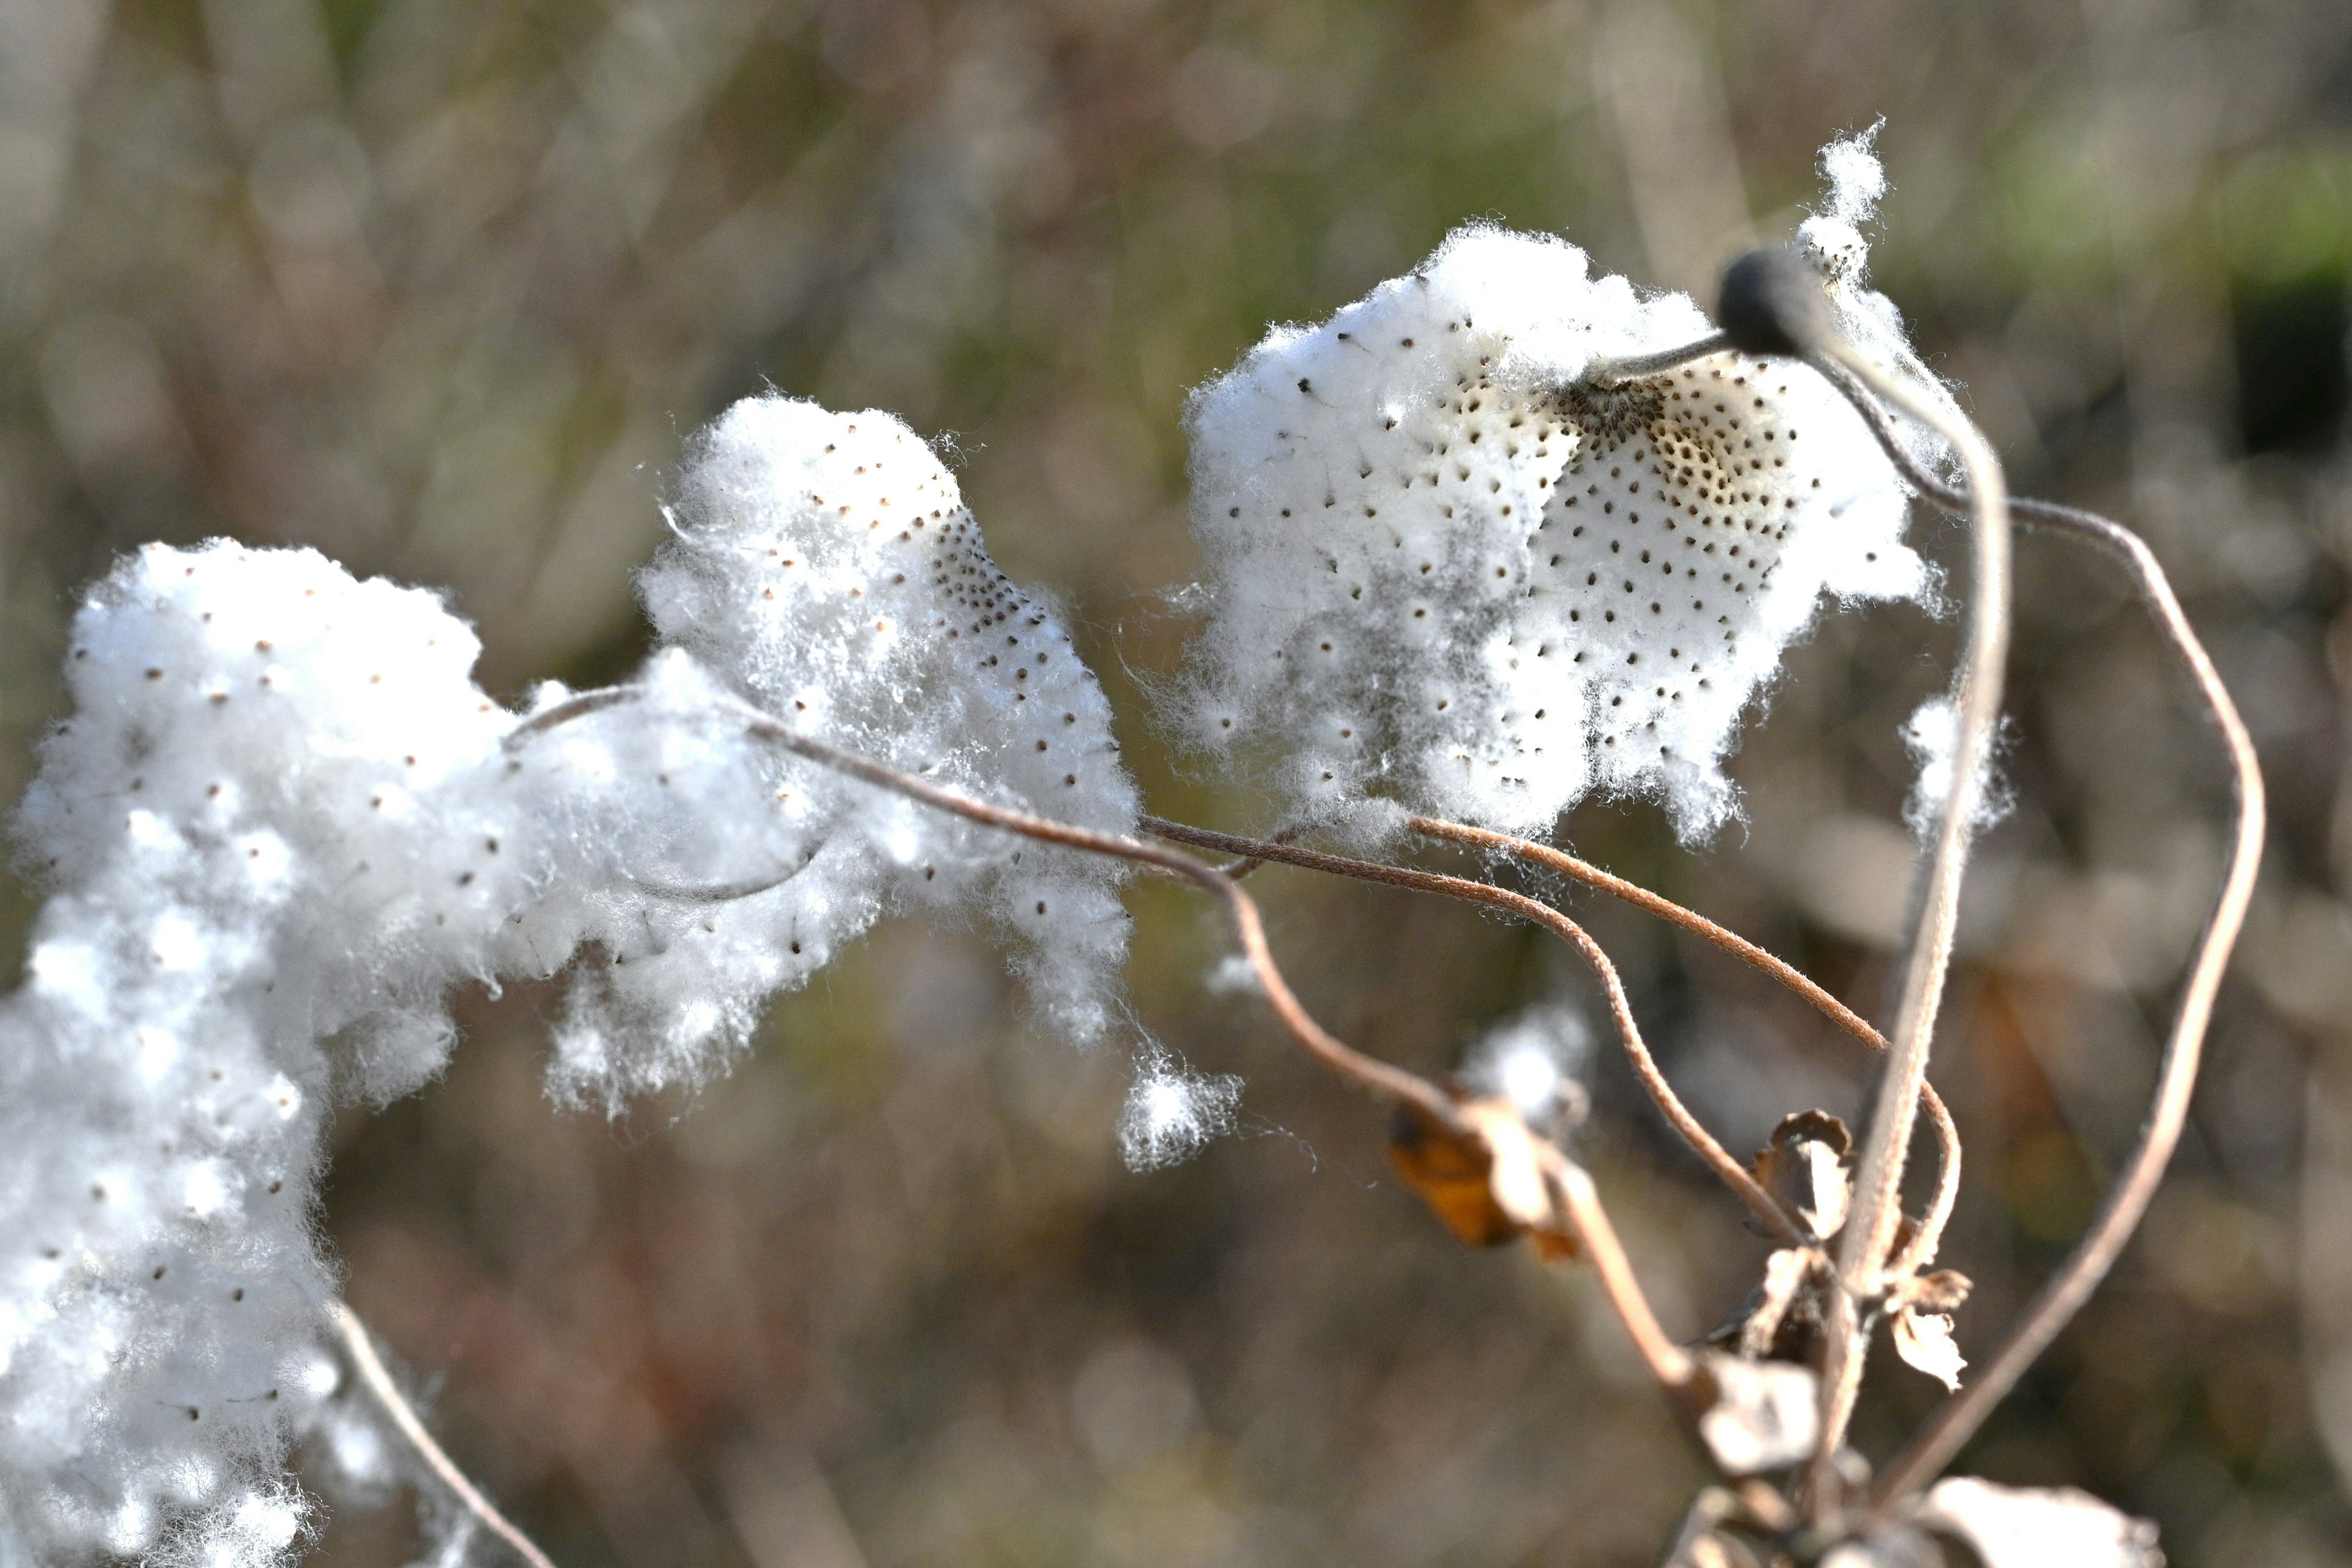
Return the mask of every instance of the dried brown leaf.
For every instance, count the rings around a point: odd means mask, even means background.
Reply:
[[[1394,1168],[1458,1239],[1470,1246],[1496,1246],[1530,1232],[1548,1257],[1573,1256],[1575,1242],[1559,1223],[1543,1173],[1536,1139],[1517,1110],[1500,1098],[1465,1100],[1457,1108],[1467,1132],[1448,1127],[1413,1108],[1401,1108],[1392,1124],[1390,1154]]]
[[[1842,1227],[1850,1200],[1853,1146],[1850,1131],[1841,1119],[1824,1110],[1813,1110],[1789,1115],[1774,1129],[1768,1144],[1751,1162],[1751,1171],[1760,1184],[1801,1215],[1817,1239],[1828,1239]]]

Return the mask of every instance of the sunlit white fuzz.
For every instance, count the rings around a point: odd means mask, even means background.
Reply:
[[[1386,283],[1317,328],[1281,327],[1192,402],[1193,529],[1203,551],[1209,613],[1181,712],[1192,738],[1217,752],[1280,753],[1274,781],[1301,815],[1324,816],[1371,793],[1510,831],[1539,832],[1589,790],[1658,795],[1687,834],[1705,833],[1735,807],[1720,765],[1744,710],[1823,601],[1918,597],[1927,583],[1922,563],[1901,542],[1906,498],[1858,416],[1811,371],[1727,354],[1609,388],[1574,384],[1595,361],[1686,343],[1710,330],[1698,307],[1679,294],[1641,298],[1624,279],[1591,277],[1583,253],[1559,240],[1475,226],[1455,233],[1412,275]]]
[[[1582,1116],[1588,1100],[1580,1079],[1591,1051],[1591,1031],[1580,1012],[1561,1003],[1531,1007],[1488,1030],[1467,1052],[1460,1077],[1473,1092],[1507,1099],[1528,1124],[1540,1131],[1555,1131]]]
[[[1137,1071],[1118,1127],[1120,1148],[1128,1166],[1139,1172],[1181,1163],[1204,1144],[1232,1130],[1243,1087],[1241,1079],[1231,1075],[1207,1075],[1189,1071],[1160,1046],[1148,1046],[1138,1058]]]
[[[63,1563],[110,1552],[167,1563],[264,1564],[296,1549],[303,1506],[278,1479],[290,1438],[314,1427],[351,1453],[318,1323],[333,1282],[312,1236],[322,1127],[334,1100],[400,1095],[442,1068],[454,1036],[444,997],[456,981],[547,976],[591,953],[551,1075],[559,1092],[610,1100],[721,1068],[766,1003],[895,906],[984,912],[1026,939],[1033,984],[1056,1016],[1081,1031],[1101,1022],[1126,934],[1113,876],[790,761],[747,731],[745,703],[958,788],[1116,831],[1134,816],[1100,695],[1049,615],[995,574],[947,475],[896,421],[765,400],[740,407],[698,447],[682,497],[683,538],[647,576],[647,598],[667,639],[628,701],[560,724],[532,725],[473,683],[478,640],[433,595],[352,577],[314,552],[147,547],[95,589],[77,619],[68,673],[76,712],[47,739],[16,836],[50,894],[33,931],[24,986],[0,1003],[0,1554]],[[710,898],[726,882],[776,885],[741,898]],[[1215,1122],[1213,1089],[1192,1121]]]
[[[1103,832],[1130,832],[1139,808],[1110,731],[1109,707],[1050,605],[1010,582],[989,556],[953,477],[902,422],[878,411],[845,415],[772,395],[738,404],[691,444],[672,516],[677,535],[640,579],[645,603],[665,643],[689,653],[742,699],[810,735],[938,784]],[[673,1018],[688,997],[717,1004],[730,1029],[776,986],[805,977],[887,907],[923,906],[980,911],[1021,940],[1016,963],[1044,1008],[1068,1033],[1086,1038],[1104,1031],[1127,937],[1118,865],[982,829],[780,754],[771,761],[766,858],[701,857],[688,870],[704,879],[782,877],[772,889],[696,910],[676,937],[635,950],[582,993],[562,1040],[565,1073],[629,1076],[649,1037],[631,1021],[645,1008]]]
[[[1905,822],[1924,846],[1933,837],[1951,787],[1958,721],[1957,710],[1948,695],[1937,695],[1921,701],[1899,733],[1916,772],[1905,805]],[[2013,803],[2011,793],[1998,769],[1998,744],[1982,757],[1973,784],[1969,831],[1979,832],[2004,817]]]

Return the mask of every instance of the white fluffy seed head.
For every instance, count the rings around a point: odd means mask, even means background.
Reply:
[[[1206,560],[1209,616],[1181,712],[1190,736],[1215,752],[1282,753],[1275,782],[1299,814],[1326,817],[1376,792],[1433,812],[1516,831],[1541,831],[1591,788],[1662,797],[1688,835],[1706,832],[1736,804],[1719,768],[1743,711],[1827,595],[1843,599],[1919,596],[1927,574],[1901,541],[1904,494],[1857,416],[1810,371],[1728,355],[1602,391],[1572,384],[1595,359],[1663,348],[1704,335],[1708,323],[1683,296],[1640,299],[1622,279],[1591,279],[1583,254],[1558,240],[1475,226],[1454,235],[1413,275],[1390,282],[1315,329],[1280,328],[1192,404],[1193,527]]]
[[[105,1552],[173,1563],[268,1563],[295,1551],[304,1518],[300,1499],[278,1480],[286,1444],[318,1405],[306,1365],[330,1280],[310,1234],[321,1120],[338,1083],[362,1094],[404,1089],[437,1068],[447,1032],[439,996],[452,980],[492,967],[509,911],[549,849],[520,833],[512,870],[483,850],[512,804],[499,794],[498,740],[512,721],[471,683],[474,637],[431,595],[354,580],[314,553],[246,551],[225,543],[190,552],[152,547],[123,562],[77,616],[67,671],[77,710],[44,743],[40,775],[16,823],[23,857],[53,889],[34,931],[26,981],[0,1013],[0,1492],[34,1559],[66,1562]]]
[[[33,933],[26,984],[0,1005],[0,1521],[38,1562],[140,1554],[168,1563],[266,1564],[299,1550],[303,1507],[278,1477],[293,1437],[334,1427],[317,1324],[332,1283],[310,1233],[324,1113],[338,1094],[388,1099],[439,1071],[455,1035],[443,999],[456,980],[549,975],[589,952],[550,1075],[558,1093],[611,1100],[721,1068],[775,992],[805,978],[892,906],[982,911],[1023,937],[1034,990],[1080,1033],[1106,1016],[1127,930],[1111,869],[977,828],[785,757],[746,733],[743,702],[950,786],[1115,831],[1135,816],[1101,697],[1050,614],[996,574],[943,471],[896,421],[765,400],[740,407],[698,447],[683,498],[684,534],[646,581],[664,640],[632,700],[558,724],[522,726],[472,682],[477,639],[433,595],[359,580],[313,552],[151,547],[121,563],[78,616],[68,672],[77,711],[52,734],[16,827],[23,858],[52,890]],[[1214,1091],[1146,1139],[1166,1149],[1215,1122]],[[730,880],[775,885],[721,901],[696,895]]]
[[[1244,1086],[1239,1077],[1192,1072],[1162,1047],[1150,1044],[1138,1056],[1137,1073],[1120,1117],[1118,1140],[1129,1168],[1141,1173],[1181,1163],[1211,1141],[1231,1131]]]
[[[807,734],[951,788],[1104,832],[1131,832],[1139,806],[1111,733],[1108,705],[1051,606],[997,570],[952,477],[921,439],[887,413],[839,414],[772,395],[740,402],[691,445],[673,511],[677,535],[640,579],[644,600],[665,645],[689,655],[740,698]],[[638,1000],[742,993],[736,976],[782,968],[803,975],[889,907],[925,906],[982,912],[1018,939],[1016,963],[1047,1015],[1081,1039],[1108,1028],[1129,925],[1117,895],[1122,867],[972,826],[781,755],[768,776],[779,809],[825,825],[800,869],[770,891],[716,908],[672,945],[603,973],[574,1012],[563,1049],[583,1063],[614,1062]]]

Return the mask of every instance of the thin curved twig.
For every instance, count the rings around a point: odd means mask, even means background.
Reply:
[[[1728,336],[1718,331],[1687,343],[1642,354],[1594,361],[1577,380],[1580,383],[1604,386],[1663,374],[1695,361],[1731,351]]]
[[[1555,1145],[1540,1139],[1530,1141],[1554,1204],[1575,1235],[1643,1360],[1661,1384],[1676,1393],[1688,1389],[1696,1374],[1696,1362],[1667,1335],[1651,1310],[1589,1173]]]
[[[551,1559],[487,1499],[431,1436],[415,1412],[401,1394],[378,1354],[366,1327],[348,1305],[339,1300],[329,1303],[327,1312],[361,1379],[385,1411],[398,1431],[437,1478],[474,1516],[517,1553],[531,1568],[555,1568]]]
[[[1646,1047],[1617,969],[1600,944],[1572,919],[1540,900],[1486,882],[1348,858],[1212,831],[1146,816],[1138,826],[1153,836],[1217,852],[1268,861],[1466,900],[1507,911],[1545,927],[1574,948],[1601,980],[1616,1027],[1638,1079],[1677,1133],[1777,1237],[1792,1246],[1804,1240],[1803,1229],[1786,1209],[1697,1120],[1673,1089]]]
[[[981,802],[804,735],[761,710],[731,700],[725,706],[751,734],[808,760],[952,815],[1045,843],[1126,860],[1206,889],[1224,900],[1267,1004],[1297,1044],[1333,1072],[1391,1102],[1411,1105],[1451,1130],[1461,1127],[1452,1101],[1436,1087],[1414,1075],[1359,1052],[1322,1028],[1295,996],[1273,957],[1255,900],[1234,879],[1186,857],[1126,837],[1106,834]],[[640,696],[640,688],[621,686],[587,692],[542,711],[509,732],[504,743],[511,751],[555,726]]]
[[[2180,1137],[2219,985],[2249,906],[2264,834],[2266,796],[2251,736],[2156,557],[2140,537],[2100,514],[2046,501],[2019,499],[2011,506],[2019,521],[2095,547],[2123,563],[2163,637],[2183,666],[2224,743],[2234,776],[2231,849],[2219,892],[2192,959],[2163,1050],[2150,1110],[2133,1152],[2090,1228],[1958,1397],[1946,1405],[1888,1466],[1874,1489],[1874,1506],[1882,1512],[1927,1484],[1952,1458],[2098,1286],[2143,1216]],[[1857,384],[1833,374],[1831,379],[1859,409],[1900,471],[1928,500],[1948,510],[1966,510],[1968,497],[1920,466],[1903,447],[1885,411]]]
[[[760,710],[735,703],[735,710],[751,733],[813,762],[966,819],[1064,847],[1114,857],[1211,890],[1225,899],[1267,1001],[1299,1044],[1334,1071],[1378,1095],[1414,1108],[1457,1135],[1480,1137],[1436,1085],[1355,1051],[1320,1028],[1291,993],[1272,956],[1255,902],[1234,876],[1168,850],[977,801],[801,734]],[[1544,1165],[1547,1185],[1595,1266],[1605,1293],[1650,1370],[1671,1393],[1682,1393],[1692,1380],[1692,1363],[1659,1326],[1588,1177],[1563,1156]],[[1623,993],[1605,955],[1565,917],[1519,895],[1481,884],[1314,855],[1280,845],[1188,830],[1193,842],[1244,857],[1244,861],[1331,862],[1374,879],[1444,891],[1475,889],[1494,896],[1479,900],[1522,910],[1582,941],[1622,1009]],[[618,687],[583,694],[541,713],[507,737],[509,750],[561,723],[635,698],[635,688]],[[1768,1208],[1759,1213],[1778,1235],[1794,1239],[1794,1225],[1772,1198],[1739,1172]],[[1142,818],[1147,832],[1177,826]],[[1531,1138],[1539,1158],[1554,1146]]]
[[[1949,963],[1961,886],[1979,796],[1979,775],[1999,719],[2008,648],[2010,528],[2003,471],[1989,443],[1964,419],[1875,366],[1832,333],[1806,361],[1842,365],[1882,397],[1948,439],[1969,470],[1973,563],[1967,635],[1956,701],[1957,721],[1949,784],[1942,801],[1920,890],[1887,1061],[1857,1166],[1851,1215],[1840,1241],[1837,1262],[1843,1289],[1858,1299],[1874,1300],[1884,1290],[1885,1260],[1901,1219],[1900,1189]],[[1854,1408],[1864,1359],[1863,1334],[1843,1330],[1843,1315],[1832,1314],[1824,1341],[1822,1416],[1813,1471],[1824,1482]]]
[[[1554,871],[1631,904],[1707,941],[1775,979],[1877,1054],[1887,1052],[1887,1040],[1872,1025],[1797,968],[1744,937],[1663,896],[1553,847],[1510,835],[1433,817],[1412,816],[1407,825],[1424,837],[1507,854]],[[1922,1103],[1936,1129],[1941,1155],[1936,1188],[1928,1209],[1902,1256],[1889,1266],[1889,1273],[1898,1276],[1915,1273],[1933,1258],[1958,1196],[1962,1154],[1957,1126],[1946,1103],[1932,1084],[1922,1082]]]

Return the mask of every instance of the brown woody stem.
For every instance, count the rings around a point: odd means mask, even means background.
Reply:
[[[1696,1367],[1692,1358],[1665,1333],[1648,1304],[1589,1174],[1553,1144],[1538,1141],[1534,1146],[1554,1201],[1580,1244],[1613,1308],[1651,1372],[1668,1390],[1679,1392],[1689,1386]]]
[[[1743,960],[1793,992],[1874,1052],[1885,1053],[1888,1042],[1873,1026],[1794,966],[1738,934],[1664,897],[1555,847],[1517,837],[1442,819],[1415,816],[1407,820],[1415,832],[1430,837],[1509,855],[1559,873],[1655,915]],[[1913,1241],[1889,1272],[1909,1274],[1932,1258],[1958,1194],[1962,1153],[1956,1124],[1947,1106],[1931,1084],[1922,1084],[1922,1103],[1936,1128],[1942,1157],[1934,1197]]]
[[[2265,795],[2251,736],[2153,552],[2138,536],[2102,515],[2046,501],[2019,499],[2011,507],[2020,522],[2088,544],[2119,561],[2187,674],[2223,742],[2233,773],[2232,844],[2221,887],[2192,958],[2163,1050],[2151,1109],[2122,1173],[2072,1255],[2020,1316],[1961,1394],[1947,1405],[1886,1468],[1873,1491],[1881,1512],[1923,1488],[1937,1475],[2094,1291],[2146,1213],[2182,1131],[2219,986],[2249,906],[2264,835]],[[1831,379],[1858,408],[1903,475],[1931,501],[1948,511],[1967,510],[1969,498],[1920,466],[1902,445],[1886,413],[1855,380],[1832,374]]]
[[[734,703],[730,709],[750,734],[823,766],[971,821],[1055,846],[1116,858],[1192,884],[1224,899],[1268,1006],[1299,1046],[1333,1072],[1381,1098],[1414,1107],[1449,1129],[1461,1130],[1451,1100],[1433,1085],[1414,1075],[1360,1053],[1324,1030],[1298,1001],[1273,957],[1255,900],[1233,878],[1182,855],[1118,836],[1105,834],[982,802],[809,737],[749,704]],[[639,689],[625,686],[587,692],[536,715],[509,733],[506,743],[511,749],[550,728],[639,696]]]
[[[1234,836],[1148,816],[1139,825],[1153,836],[1223,853],[1269,861],[1458,899],[1508,911],[1548,929],[1577,950],[1602,984],[1615,1026],[1638,1079],[1669,1122],[1697,1155],[1742,1199],[1770,1233],[1788,1245],[1802,1241],[1802,1229],[1785,1208],[1707,1131],[1677,1096],[1648,1051],[1614,963],[1582,927],[1554,908],[1528,896],[1481,881],[1361,860]]]

